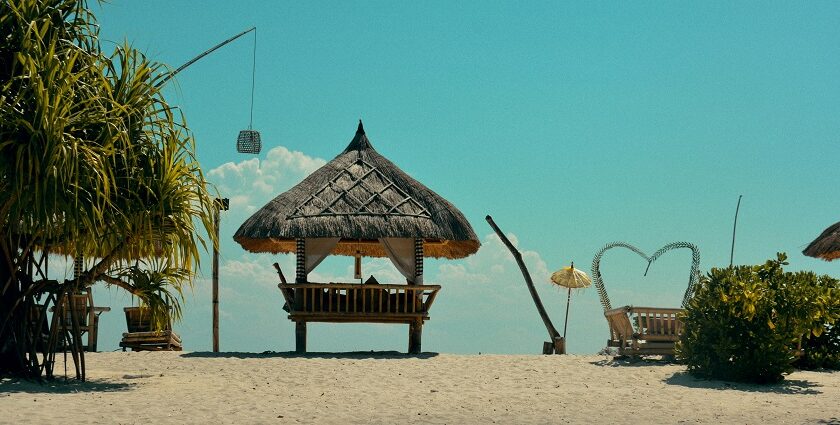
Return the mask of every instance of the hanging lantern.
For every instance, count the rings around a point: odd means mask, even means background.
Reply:
[[[261,151],[261,140],[260,133],[257,131],[248,129],[240,131],[237,140],[237,152],[242,153],[259,154]]]
[[[254,47],[253,56],[252,79],[251,96],[250,115],[249,126],[247,130],[241,130],[237,138],[237,150],[239,153],[258,154],[261,152],[261,137],[258,131],[252,130],[253,122],[254,97],[255,83],[256,55],[256,30],[254,27]]]

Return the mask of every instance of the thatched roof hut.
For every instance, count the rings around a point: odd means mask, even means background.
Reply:
[[[408,175],[373,149],[360,121],[355,137],[342,153],[286,192],[276,197],[245,221],[233,237],[245,249],[252,252],[296,253],[295,283],[287,283],[282,273],[280,287],[290,319],[296,323],[296,352],[306,352],[307,322],[356,322],[401,323],[409,325],[409,353],[420,353],[423,322],[429,319],[429,309],[440,289],[440,285],[425,285],[423,281],[423,257],[461,258],[476,252],[480,244],[472,228],[461,212],[450,203]],[[361,278],[361,256],[388,257],[406,279],[405,284],[380,284],[373,279],[363,283],[311,283],[307,275],[327,256],[332,254],[356,257],[356,278]]]
[[[246,220],[235,233],[234,238],[244,249],[253,252],[292,253],[296,251],[296,240],[312,238],[341,238],[330,253],[336,255],[385,257],[386,253],[378,240],[384,238],[418,238],[423,240],[424,257],[462,258],[476,252],[480,245],[477,236],[463,214],[449,202],[408,175],[374,149],[367,137],[360,121],[355,137],[342,153],[286,192],[276,197]]]
[[[827,228],[813,241],[803,250],[803,254],[812,257],[819,258],[830,261],[840,258],[840,221]]]

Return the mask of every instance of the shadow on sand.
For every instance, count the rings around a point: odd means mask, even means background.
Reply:
[[[823,393],[816,388],[820,386],[806,380],[786,379],[779,383],[763,385],[697,378],[685,371],[681,371],[662,381],[669,385],[676,385],[691,388],[698,388],[722,390],[730,390],[750,392],[768,393],[797,395],[802,394],[819,394]],[[662,359],[642,359],[620,358],[616,357],[592,362],[590,364],[605,367],[649,367],[677,365],[677,363]]]
[[[92,392],[114,392],[131,390],[134,384],[110,382],[102,379],[87,380],[85,383],[74,379],[63,380],[63,378],[59,378],[52,381],[47,381],[39,382],[20,379],[0,379],[0,394],[5,393],[59,394],[85,393]]]
[[[590,362],[590,364],[597,366],[610,367],[643,367],[658,366],[673,365],[677,363],[666,359],[650,358],[642,358],[618,357],[608,358],[602,360]]]
[[[820,386],[806,380],[790,379],[785,379],[781,382],[774,384],[761,385],[736,382],[709,380],[697,378],[686,372],[678,372],[663,381],[667,384],[682,386],[692,388],[699,388],[723,390],[732,390],[750,392],[786,394],[797,395],[820,394],[823,392],[816,389]]]
[[[408,354],[395,351],[367,351],[345,352],[309,352],[301,354],[293,352],[282,352],[266,351],[261,353],[239,352],[193,352],[182,354],[181,357],[188,358],[236,358],[243,359],[266,358],[309,358],[332,359],[428,359],[438,356],[438,353],[432,352],[426,352],[418,354]]]

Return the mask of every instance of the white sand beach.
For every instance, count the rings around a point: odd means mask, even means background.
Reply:
[[[0,380],[0,423],[97,423],[108,424],[173,423],[246,423],[383,424],[406,423],[456,424],[643,423],[840,423],[840,372],[796,371],[778,385],[762,386],[699,380],[687,375],[683,366],[656,362],[617,362],[602,356],[479,355],[427,354],[411,357],[396,353],[309,354],[303,358],[289,354],[141,352],[87,354],[88,382],[38,384],[24,381]]]

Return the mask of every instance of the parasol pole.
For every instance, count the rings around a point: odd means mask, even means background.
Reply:
[[[563,337],[565,341],[568,319],[570,302],[571,294],[571,288],[569,288],[568,291],[567,303],[565,316],[564,327]]]
[[[571,293],[571,286],[568,290],[567,304],[566,308],[564,326],[564,327],[563,337],[565,341],[568,319],[569,312]],[[572,271],[574,274],[574,264],[572,261],[571,266]]]

